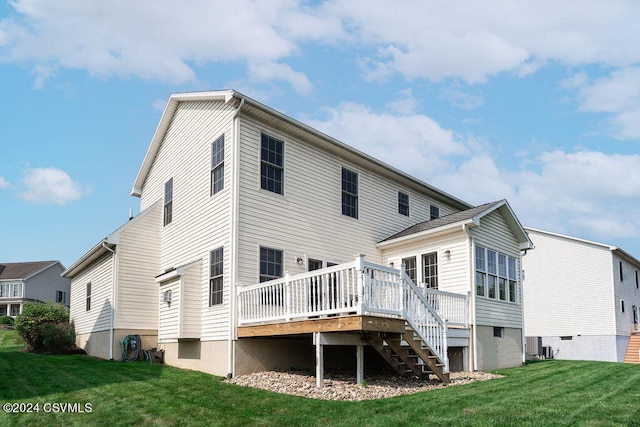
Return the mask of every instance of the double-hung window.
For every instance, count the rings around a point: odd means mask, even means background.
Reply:
[[[283,277],[283,251],[264,247],[260,247],[260,274],[259,281],[263,282]]]
[[[224,279],[223,274],[224,270],[223,255],[224,255],[223,248],[219,248],[210,252],[210,263],[209,296],[209,306],[218,305],[223,303],[223,291]]]
[[[358,174],[343,167],[342,170],[342,214],[348,216],[358,219]]]
[[[398,213],[407,216],[409,216],[409,195],[405,193],[401,192],[398,192]]]
[[[224,188],[224,134],[211,144],[211,185],[210,194],[212,196],[220,191]]]
[[[91,282],[88,282],[86,286],[86,311],[90,311],[91,307]]]
[[[56,303],[66,304],[66,292],[64,291],[57,290],[56,293]]]
[[[164,202],[164,217],[163,224],[166,226],[172,222],[172,213],[173,191],[173,177],[165,183]]]
[[[476,284],[476,295],[481,296],[486,296],[486,286],[487,282],[485,249],[484,247],[476,246],[475,249],[475,256],[476,272],[475,276]]]
[[[284,142],[268,135],[262,133],[261,138],[261,188],[278,194],[283,194],[284,160]]]

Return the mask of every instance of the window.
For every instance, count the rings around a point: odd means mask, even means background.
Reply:
[[[342,214],[358,219],[358,174],[342,167]]]
[[[210,194],[212,196],[220,191],[224,188],[224,135],[223,135],[211,144],[211,187]]]
[[[262,133],[261,138],[261,188],[278,194],[283,194],[283,177],[284,169],[283,164],[284,146],[284,142]]]
[[[402,263],[404,266],[405,272],[414,283],[414,284],[417,283],[417,261],[415,256],[411,257],[402,259]]]
[[[502,254],[498,254],[498,271],[499,275],[498,282],[498,299],[505,301],[507,300],[507,276],[506,255]]]
[[[486,269],[485,248],[476,245],[475,250],[476,278],[476,294],[479,296],[485,296],[486,290]]]
[[[223,248],[219,248],[210,252],[210,263],[209,296],[209,306],[218,305],[223,303],[223,286],[224,282],[223,277],[223,269],[224,265],[223,260]]]
[[[91,307],[91,282],[88,282],[86,286],[86,311],[90,311]]]
[[[639,279],[638,272],[636,269],[635,274],[635,283],[637,290],[639,287]]]
[[[20,313],[20,308],[21,308],[19,304],[12,304],[10,308],[11,316],[14,317],[18,316]]]
[[[427,288],[438,289],[438,276],[437,253],[435,252],[431,253],[422,255],[423,273],[423,280]]]
[[[504,328],[502,327],[494,327],[493,330],[493,336],[497,338],[502,338],[504,335]]]
[[[6,316],[7,314],[7,306],[5,305],[1,305],[0,308],[0,316]]]
[[[283,267],[283,251],[264,247],[260,247],[260,266],[259,268],[260,272],[259,281],[264,282],[282,277]]]
[[[440,217],[439,207],[432,205],[430,207],[430,220],[432,220]]]
[[[623,314],[625,311],[625,307],[624,300],[620,300],[620,309]]]
[[[561,340],[570,341],[572,340],[572,336],[561,336],[560,338]]]
[[[164,220],[163,224],[165,226],[172,222],[172,211],[173,189],[173,177],[165,183],[164,206]]]
[[[508,257],[508,268],[509,298],[509,302],[516,302],[517,292],[517,287],[516,264],[516,259],[512,257]]]
[[[517,259],[490,249],[485,248],[481,246],[475,246],[475,275],[476,295],[483,297],[516,303],[517,301],[517,285],[518,281],[517,270]]]
[[[497,264],[496,259],[497,253],[491,250],[487,250],[487,261],[488,283],[488,288],[487,297],[496,299],[497,271]]]
[[[623,265],[622,261],[619,261],[619,274],[620,280],[622,283],[623,279]]]
[[[407,216],[409,216],[409,195],[401,192],[398,192],[398,213]]]
[[[66,302],[66,292],[58,290],[56,292],[56,297],[55,302],[58,303],[65,304]]]
[[[0,298],[22,298],[22,282],[17,283],[4,283],[0,284]]]

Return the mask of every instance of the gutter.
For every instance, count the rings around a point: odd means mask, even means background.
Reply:
[[[245,103],[245,99],[243,97],[233,115],[233,136],[232,140],[233,146],[232,187],[230,213],[231,248],[230,267],[229,298],[230,311],[229,320],[228,353],[228,377],[232,377],[234,370],[234,340],[237,339],[235,330],[237,313],[235,284],[238,276],[238,250],[237,252],[238,238],[239,196],[239,182],[240,124],[239,114]]]
[[[106,242],[102,241],[102,247],[112,253],[112,273],[111,296],[110,325],[109,336],[109,360],[113,360],[114,329],[114,325],[115,309],[114,305],[115,303],[115,287],[116,281],[115,277],[116,269],[116,262],[115,251],[107,246]]]

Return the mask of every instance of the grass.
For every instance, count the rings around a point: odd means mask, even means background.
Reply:
[[[555,426],[576,425],[598,426],[640,425],[640,365],[576,361],[546,361],[498,371],[504,378],[381,400],[356,402],[319,401],[227,384],[220,378],[197,372],[140,362],[130,363],[104,361],[81,355],[57,356],[22,353],[14,342],[15,331],[0,331],[0,371],[2,375],[0,402],[40,403],[40,413],[6,414],[0,411],[0,425],[97,426],[139,425],[143,426],[256,425],[310,426],[343,425],[347,426],[472,425],[484,426],[493,425]],[[44,413],[43,405],[55,402],[91,403],[91,413]]]

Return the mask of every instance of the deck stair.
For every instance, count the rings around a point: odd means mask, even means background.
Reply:
[[[640,364],[640,334],[632,334],[629,339],[628,345],[624,359],[624,363],[629,363]]]
[[[384,332],[370,333],[365,336],[365,341],[375,349],[389,364],[395,370],[402,375],[412,374],[419,378],[428,378],[430,374],[436,375],[439,379],[445,383],[449,383],[449,372],[445,372],[445,366],[428,346],[408,323],[405,323],[405,334]]]

